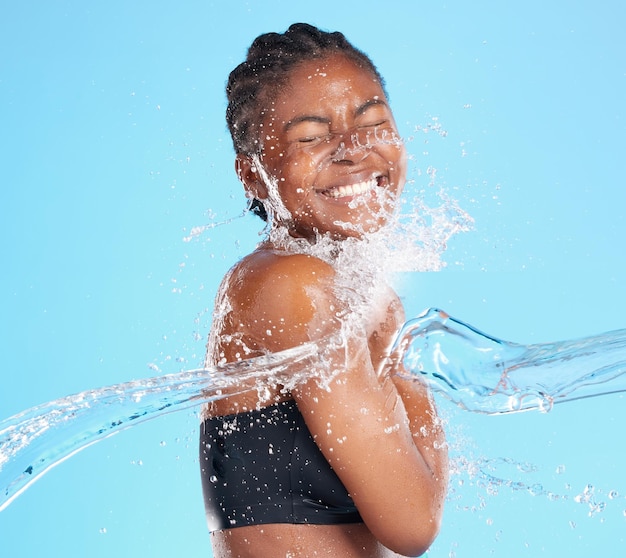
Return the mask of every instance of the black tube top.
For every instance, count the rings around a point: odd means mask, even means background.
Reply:
[[[276,523],[307,524],[342,524],[363,522],[347,491],[315,443],[295,402],[291,400],[258,410],[234,415],[206,419],[201,426],[200,443],[200,464],[207,522],[210,531],[253,525]]]

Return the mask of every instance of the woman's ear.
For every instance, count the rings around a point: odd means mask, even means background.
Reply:
[[[235,159],[235,169],[238,177],[244,186],[247,196],[251,199],[257,199],[262,200],[267,199],[268,193],[267,189],[261,178],[260,173],[258,172],[256,163],[247,155],[238,154]]]

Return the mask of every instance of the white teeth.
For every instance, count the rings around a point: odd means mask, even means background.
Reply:
[[[338,186],[325,191],[324,193],[332,198],[336,198],[360,195],[374,188],[377,184],[377,179],[374,178],[369,180],[345,186]]]

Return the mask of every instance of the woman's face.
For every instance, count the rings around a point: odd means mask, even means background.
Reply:
[[[260,161],[264,170],[276,183],[279,197],[292,218],[290,225],[292,234],[312,239],[316,233],[328,233],[334,238],[359,237],[363,234],[375,231],[385,224],[404,185],[406,173],[406,152],[398,134],[392,114],[381,86],[373,75],[342,55],[333,55],[323,59],[304,62],[292,71],[288,83],[264,116],[261,129],[262,151]]]

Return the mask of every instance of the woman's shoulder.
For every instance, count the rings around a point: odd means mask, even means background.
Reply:
[[[335,275],[334,270],[330,264],[314,256],[301,253],[293,253],[268,249],[258,249],[242,259],[234,266],[229,275],[229,287],[242,287],[250,283],[258,287],[267,286],[280,286],[288,288],[295,288],[306,285],[311,286],[315,284],[326,282],[333,279]]]
[[[287,268],[294,266],[304,266],[304,268],[316,269],[320,270],[323,269],[332,270],[332,265],[313,255],[300,252],[291,252],[283,250],[278,250],[264,247],[260,247],[255,250],[243,258],[238,265],[247,268],[251,268],[257,270],[266,268],[269,270]]]
[[[311,338],[311,328],[325,330],[333,319],[337,305],[334,293],[334,269],[327,263],[310,255],[279,252],[269,250],[257,250],[243,259],[231,270],[222,288],[223,295],[228,298],[228,306],[231,312],[230,320],[268,349],[277,350],[294,346]],[[320,320],[329,322],[323,328],[316,325]]]

